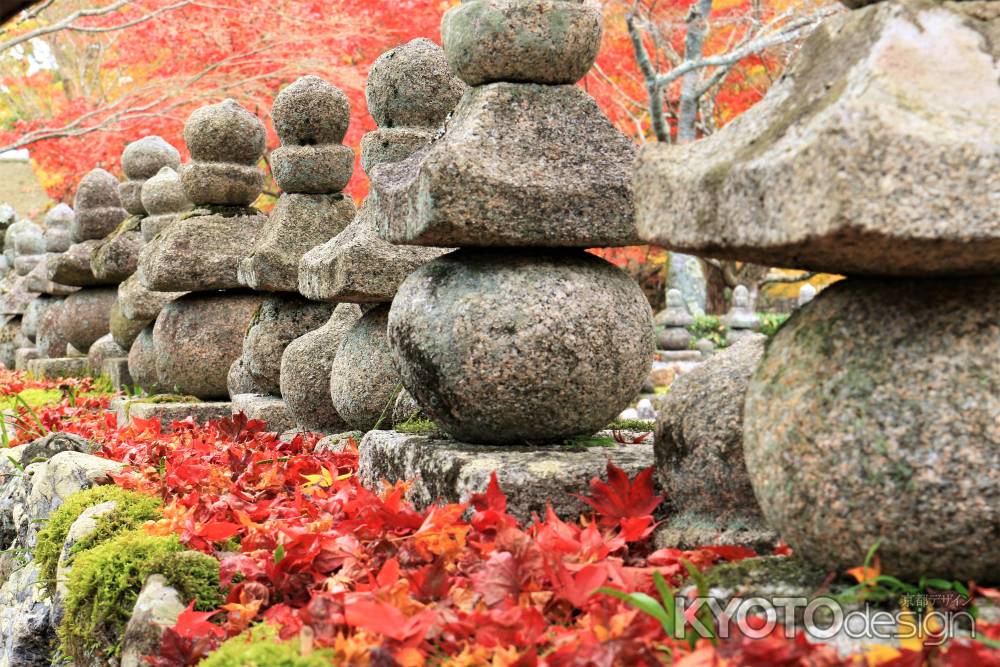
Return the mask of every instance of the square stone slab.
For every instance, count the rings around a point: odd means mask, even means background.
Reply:
[[[117,392],[133,386],[133,381],[129,370],[127,357],[122,358],[111,358],[104,361],[102,369],[103,373],[110,378],[112,386]]]
[[[508,511],[523,522],[530,521],[533,512],[544,518],[548,502],[559,517],[572,520],[590,509],[571,494],[589,495],[589,482],[594,476],[606,481],[606,467],[609,459],[631,477],[654,464],[653,444],[528,447],[492,446],[461,443],[441,436],[415,435],[391,431],[369,431],[360,442],[359,477],[368,488],[378,489],[383,478],[391,482],[413,480],[407,498],[421,509],[438,499],[448,502],[466,502],[472,494],[485,492],[492,472],[496,471],[499,484],[508,499]]]
[[[280,434],[295,427],[295,423],[284,402],[280,397],[255,394],[238,394],[232,397],[231,406],[231,414],[242,413],[250,419],[265,421],[269,430]]]
[[[229,401],[206,402],[157,402],[163,398],[155,396],[124,400],[117,404],[117,421],[119,426],[125,426],[135,417],[142,419],[160,419],[164,431],[168,430],[172,422],[182,420],[191,415],[198,424],[203,424],[209,421],[231,416],[232,412],[232,405]]]
[[[78,377],[83,377],[91,375],[91,370],[88,359],[84,357],[66,357],[62,358],[34,359],[27,362],[27,372],[37,379],[52,379]]]

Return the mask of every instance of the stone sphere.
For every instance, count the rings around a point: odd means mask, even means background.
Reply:
[[[23,228],[16,232],[13,238],[14,248],[16,255],[20,256],[41,254],[46,252],[46,240],[44,234],[38,226],[32,225],[33,226]]]
[[[767,522],[801,555],[823,568],[840,571],[863,562],[867,550],[879,540],[883,571],[905,579],[927,575],[964,581],[996,582],[1000,573],[1000,554],[995,545],[1000,529],[1000,375],[1000,277],[974,279],[928,280],[847,280],[831,286],[795,313],[772,339],[750,384],[744,410],[744,448],[751,481]]]
[[[110,332],[110,312],[117,298],[117,288],[86,288],[69,295],[61,305],[60,328],[69,343],[78,350],[85,351],[100,338]]]
[[[292,341],[285,349],[282,355],[280,373],[280,390],[287,407],[299,427],[312,431],[332,433],[346,430],[346,423],[333,406],[330,394],[331,366],[344,335],[350,330],[362,315],[358,304],[342,303],[336,306],[330,319],[325,325]]]
[[[475,0],[454,6],[443,17],[441,27],[444,50],[451,69],[467,84],[477,86],[498,81],[548,84],[573,84],[585,76],[595,61],[601,42],[601,10],[597,4],[551,0],[528,2],[521,0]]]
[[[300,78],[282,90],[275,99],[271,111],[272,120],[277,134],[283,145],[337,144],[343,141],[350,119],[350,109],[347,97],[340,89],[318,76],[308,75]]]
[[[388,333],[394,360],[407,390],[446,432],[468,442],[499,444],[557,441],[570,436],[595,433],[616,418],[638,394],[650,369],[654,348],[654,332],[650,307],[638,285],[630,277],[606,261],[583,251],[533,250],[462,250],[438,258],[411,273],[399,288],[389,316]]]
[[[59,203],[47,212],[44,221],[46,229],[54,229],[58,228],[67,230],[71,228],[74,218],[74,212],[72,208],[64,203]]]
[[[466,85],[451,72],[442,48],[425,38],[418,38],[381,54],[371,66],[365,91],[369,112],[380,127],[417,126],[440,126],[466,90]]]
[[[192,204],[186,195],[179,175],[175,169],[168,167],[162,167],[156,175],[143,182],[141,193],[141,199],[144,209],[151,215],[158,215],[182,212],[191,208]]]
[[[98,168],[90,171],[83,177],[78,185],[74,202],[74,209],[78,212],[83,209],[120,208],[121,202],[118,190],[118,180],[110,173],[103,169]]]
[[[168,391],[159,385],[156,364],[156,356],[153,335],[153,325],[149,325],[141,331],[135,339],[129,350],[128,359],[129,374],[134,386],[142,389],[151,394],[164,393]]]
[[[122,154],[121,160],[123,172],[128,179],[135,180],[143,180],[153,177],[165,166],[177,170],[180,164],[180,154],[178,150],[159,136],[151,135],[130,143],[125,148]]]
[[[400,387],[400,378],[394,366],[387,336],[389,305],[383,304],[367,311],[355,325],[345,333],[332,363],[330,377],[330,395],[335,410],[352,429],[366,431],[377,427],[385,429],[391,428],[393,405]]]
[[[264,126],[258,118],[231,98],[219,103],[201,107],[193,112],[184,125],[184,138],[193,161],[228,162],[254,166],[264,153],[266,136]]]

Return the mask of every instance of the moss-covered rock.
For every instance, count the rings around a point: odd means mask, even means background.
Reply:
[[[219,564],[214,558],[197,552],[186,551],[175,536],[165,537],[148,535],[140,531],[132,531],[120,535],[77,555],[68,585],[65,616],[58,630],[61,651],[79,663],[87,663],[96,658],[111,658],[120,654],[122,638],[137,598],[148,576],[152,574],[162,574],[169,585],[176,589],[185,603],[196,600],[196,608],[204,610],[213,609],[224,601],[219,586]]]
[[[40,582],[50,596],[54,592],[57,568],[67,533],[75,520],[89,507],[111,501],[116,504],[115,509],[100,517],[94,533],[72,546],[70,554],[74,556],[122,533],[136,528],[143,522],[159,518],[162,502],[157,498],[126,490],[113,485],[91,487],[72,495],[50,517],[38,535],[34,556],[40,570]]]
[[[298,641],[282,641],[277,638],[277,633],[271,626],[259,625],[240,635],[227,640],[210,656],[200,663],[200,667],[330,667],[333,663],[333,653],[325,649],[318,649],[307,656],[301,655]]]

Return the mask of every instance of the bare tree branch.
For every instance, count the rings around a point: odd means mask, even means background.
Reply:
[[[652,127],[658,141],[666,143],[670,141],[669,129],[666,125],[663,112],[662,93],[658,87],[656,74],[638,29],[635,25],[634,16],[630,13],[626,18],[626,24],[640,70],[643,74],[649,99]]]
[[[760,287],[770,284],[785,284],[802,282],[810,280],[817,275],[820,275],[816,272],[805,272],[801,274],[792,276],[782,275],[778,275],[766,277],[759,282]]]

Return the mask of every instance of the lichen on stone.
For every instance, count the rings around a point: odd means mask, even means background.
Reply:
[[[110,501],[117,503],[115,509],[101,516],[93,533],[72,546],[70,552],[73,557],[122,533],[136,528],[143,523],[160,517],[162,504],[160,499],[124,489],[113,484],[89,488],[72,495],[50,517],[38,535],[34,556],[39,566],[40,582],[50,596],[55,590],[57,569],[61,553],[68,531],[81,513],[89,507]]]
[[[307,655],[303,655],[298,641],[282,641],[277,638],[277,633],[273,627],[266,625],[258,625],[243,633],[226,641],[213,653],[201,663],[199,667],[329,667],[334,664],[334,656],[331,650],[325,649],[316,650]]]
[[[211,610],[223,603],[223,597],[219,585],[219,562],[207,555],[185,550],[176,537],[150,536],[138,530],[122,534],[78,555],[75,561],[68,584],[65,615],[58,631],[61,651],[79,664],[92,664],[95,658],[101,660],[115,657],[121,653],[121,641],[137,598],[148,576],[152,574],[162,574],[169,585],[176,589],[185,603],[195,600],[197,610]]]

